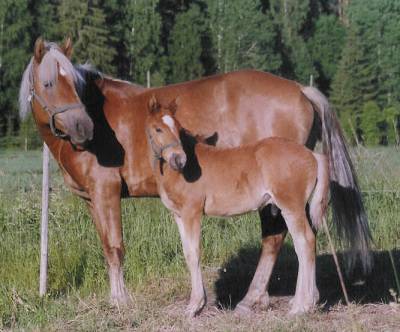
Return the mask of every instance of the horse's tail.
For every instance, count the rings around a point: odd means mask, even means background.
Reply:
[[[358,257],[360,258],[364,272],[369,272],[372,266],[372,257],[369,250],[372,239],[364,206],[362,200],[360,191],[357,179],[336,114],[330,106],[328,100],[318,89],[311,87],[302,87],[301,89],[304,95],[308,98],[321,119],[322,127],[322,134],[323,152],[327,155],[329,163],[330,190],[331,196],[333,221],[335,225],[339,239],[347,246],[351,248],[348,267],[351,271]]]
[[[310,214],[313,226],[317,229],[321,226],[322,220],[326,212],[327,207],[328,203],[329,179],[329,170],[328,161],[326,156],[318,153],[312,153],[317,161],[318,168],[317,169],[317,181],[310,204]]]

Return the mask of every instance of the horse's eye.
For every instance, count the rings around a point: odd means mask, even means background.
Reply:
[[[44,85],[45,88],[49,88],[53,86],[51,85],[53,85],[51,81],[47,81],[49,82],[45,82]]]
[[[156,130],[156,132],[161,133],[162,131],[162,129],[157,127]]]

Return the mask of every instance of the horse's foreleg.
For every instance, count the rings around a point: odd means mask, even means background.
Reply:
[[[291,314],[303,313],[308,311],[314,307],[319,298],[319,294],[316,283],[316,256],[315,252],[316,248],[316,240],[315,235],[309,224],[304,210],[300,210],[297,212],[283,210],[283,214],[286,220],[289,231],[292,237],[299,264],[298,278],[297,279],[295,298],[291,301],[292,307],[290,311]]]
[[[120,197],[121,185],[119,181],[114,182],[98,184],[91,196],[91,200],[89,206],[94,222],[102,244],[103,250],[108,266],[108,271],[110,283],[110,299],[113,304],[125,304],[130,300],[124,284],[124,280],[122,268],[122,264],[124,255],[124,248],[122,234]]]
[[[267,290],[268,283],[279,252],[287,232],[287,228],[284,220],[279,211],[272,211],[272,206],[269,205],[260,211],[260,215],[262,231],[262,250],[255,274],[247,292],[244,298],[237,304],[235,311],[239,313],[245,313],[250,311],[254,306],[259,305],[265,308],[269,303],[269,298]]]
[[[201,213],[194,215],[186,215],[184,214],[180,216],[174,215],[176,223],[177,223],[181,239],[185,258],[191,277],[191,283],[192,287],[189,305],[187,308],[187,314],[191,317],[193,317],[201,311],[206,303],[206,296],[202,278],[200,262],[200,247],[201,225]]]

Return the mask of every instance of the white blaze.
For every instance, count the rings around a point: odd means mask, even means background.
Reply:
[[[162,118],[162,120],[173,132],[175,128],[175,126],[174,121],[172,117],[168,115],[164,115]]]
[[[64,71],[63,67],[60,66],[60,73],[62,76],[66,76],[67,74],[65,70]]]

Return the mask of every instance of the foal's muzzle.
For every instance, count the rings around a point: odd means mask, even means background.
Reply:
[[[180,171],[185,167],[187,159],[185,154],[172,153],[169,163],[172,169],[177,170],[175,171]]]

